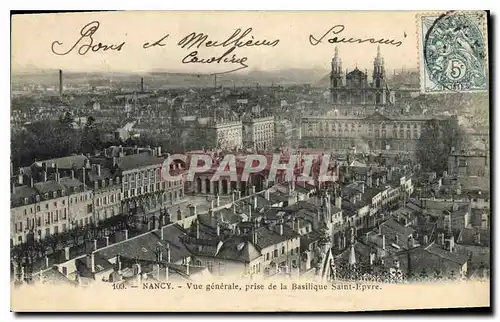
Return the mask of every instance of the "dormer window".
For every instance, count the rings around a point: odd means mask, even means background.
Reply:
[[[25,197],[23,201],[24,201],[24,205],[27,205],[28,203],[28,198]]]
[[[48,199],[49,198],[49,194],[47,193],[45,193],[44,196],[45,199]]]
[[[63,196],[64,196],[65,192],[65,190],[63,189],[61,190],[60,191],[60,195]]]
[[[40,195],[36,195],[35,200],[36,198],[36,202],[40,202]]]
[[[57,191],[54,191],[53,194],[53,198],[57,198]]]

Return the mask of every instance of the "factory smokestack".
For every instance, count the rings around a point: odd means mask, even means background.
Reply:
[[[61,97],[63,94],[63,71],[61,70],[59,70],[59,93]]]
[[[142,76],[141,78],[141,91],[143,94],[144,90],[144,80]]]

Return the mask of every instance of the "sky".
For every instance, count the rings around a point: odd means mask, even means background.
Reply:
[[[181,39],[192,32],[203,32],[209,36],[208,40],[223,42],[238,28],[252,30],[244,39],[273,41],[279,38],[279,43],[274,47],[266,46],[237,48],[233,53],[238,58],[247,57],[245,71],[258,70],[277,70],[294,68],[307,69],[329,69],[336,45],[326,41],[334,36],[331,32],[320,45],[312,46],[309,40],[311,33],[318,39],[334,26],[343,25],[344,29],[336,37],[355,38],[393,39],[402,42],[400,46],[380,45],[381,53],[385,60],[386,70],[417,67],[419,59],[417,24],[417,13],[410,11],[363,12],[315,11],[250,11],[216,12],[129,11],[119,12],[19,15],[12,18],[12,71],[31,69],[62,69],[66,71],[135,72],[148,72],[155,70],[178,72],[200,73],[221,72],[239,67],[237,63],[183,64],[182,59],[196,48],[184,49],[177,44]],[[352,70],[355,66],[372,71],[374,58],[377,52],[377,44],[368,43],[360,44],[337,44],[344,69]],[[82,28],[91,21],[99,21],[99,27],[92,36],[94,44],[118,45],[125,42],[120,51],[88,51],[84,56],[77,53],[79,46],[89,44],[88,36],[66,55],[55,55],[51,48],[55,40],[54,50],[59,53],[67,52],[79,39]],[[198,58],[218,57],[230,48],[202,48],[198,49]],[[166,46],[155,46],[148,49],[142,48],[145,42],[153,43],[166,35],[170,34],[163,42]]]

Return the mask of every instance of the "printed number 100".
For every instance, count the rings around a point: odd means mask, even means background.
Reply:
[[[113,283],[112,286],[114,290],[121,290],[126,288],[124,283]]]

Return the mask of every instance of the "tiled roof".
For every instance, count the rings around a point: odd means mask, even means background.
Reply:
[[[490,247],[490,231],[483,229],[467,228],[463,228],[460,232],[459,236],[456,243],[467,245],[473,245],[486,247]]]
[[[134,154],[126,156],[120,157],[117,160],[117,164],[119,168],[123,171],[125,171],[148,166],[154,165],[158,165],[162,164],[163,160],[146,152],[144,153]]]
[[[110,246],[100,250],[97,253],[105,259],[109,259],[118,255],[122,257],[143,259],[152,261],[156,260],[156,254],[157,246],[163,253],[163,258],[166,258],[166,244],[169,244],[171,260],[172,263],[177,262],[191,255],[179,237],[184,233],[175,225],[170,225],[163,228],[165,240],[161,240],[159,231],[154,231]]]
[[[45,163],[46,163],[48,167],[52,167],[53,164],[58,165],[56,166],[60,169],[66,169],[81,168],[85,166],[85,163],[88,158],[84,155],[72,155],[74,156],[70,156],[59,158],[53,159],[40,161],[36,161],[35,163],[38,167],[42,167],[44,162]]]
[[[444,259],[461,265],[467,262],[468,260],[468,256],[446,250],[435,244],[432,244],[424,249],[430,253],[438,256]]]

